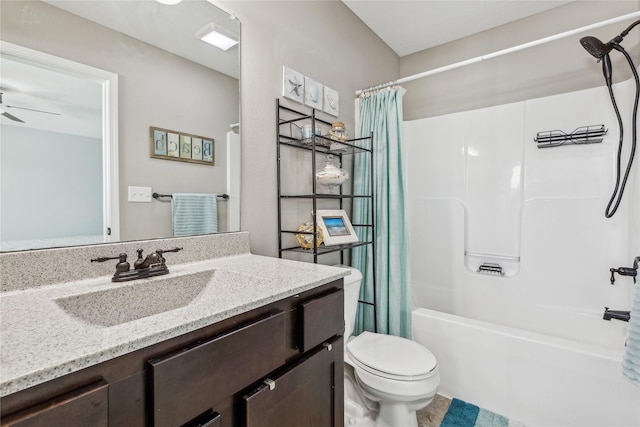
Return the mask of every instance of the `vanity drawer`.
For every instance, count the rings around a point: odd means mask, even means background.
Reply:
[[[149,361],[151,382],[150,386],[153,425],[157,427],[182,425],[210,410],[216,411],[215,405],[286,363],[285,338],[285,314],[278,310],[256,320],[212,338]]]
[[[91,426],[100,427],[108,427],[108,384],[103,379],[95,383],[82,387],[60,396],[51,399],[46,402],[24,410],[2,419],[1,427],[48,427],[52,426],[81,427]]]
[[[335,289],[330,292],[301,303],[298,308],[298,347],[300,352],[305,352],[315,347],[330,338],[343,332],[344,328],[344,291],[341,289]]]

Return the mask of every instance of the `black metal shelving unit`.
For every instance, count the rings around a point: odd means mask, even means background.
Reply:
[[[340,252],[340,262],[344,264],[344,253],[360,246],[370,245],[372,253],[375,254],[375,237],[374,198],[373,193],[360,195],[344,194],[341,185],[339,194],[327,194],[318,192],[318,185],[315,179],[318,154],[333,154],[342,165],[343,156],[367,153],[370,163],[369,189],[374,187],[373,133],[368,137],[349,139],[343,142],[337,142],[325,135],[315,135],[311,138],[301,139],[292,128],[300,128],[305,124],[310,124],[314,134],[316,127],[321,126],[330,128],[332,123],[317,117],[316,109],[309,109],[308,113],[280,105],[280,100],[276,100],[277,178],[278,216],[278,254],[281,259],[286,252],[300,253],[312,257],[314,263],[318,263],[319,256],[331,253]],[[369,200],[371,216],[368,223],[364,224],[352,223],[355,229],[366,227],[371,228],[371,241],[361,241],[355,243],[329,246],[317,245],[316,233],[283,228],[282,220],[283,202],[299,200],[310,200],[312,205],[312,230],[316,230],[317,225],[316,214],[319,200],[332,200],[339,205],[339,209],[344,209],[343,202],[364,199]],[[310,194],[282,194],[282,172],[285,167],[281,161],[282,148],[291,149],[307,150],[311,152],[311,164],[310,177],[312,184],[312,190]],[[313,238],[312,248],[306,249],[298,245],[286,246],[283,241],[283,236],[309,233]],[[372,284],[373,288],[372,293],[373,301],[358,301],[361,303],[370,306],[373,311],[375,329],[377,333],[375,259],[373,255],[372,260],[373,279]]]

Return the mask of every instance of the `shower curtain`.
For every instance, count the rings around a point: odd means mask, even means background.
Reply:
[[[356,102],[359,113],[359,123],[356,137],[367,137],[373,132],[374,181],[372,190],[370,186],[371,161],[367,153],[356,154],[354,161],[354,195],[373,193],[375,202],[373,215],[375,227],[376,302],[377,332],[410,338],[411,330],[410,324],[409,273],[409,259],[404,200],[404,183],[401,154],[403,113],[402,99],[406,89],[396,86],[360,96]],[[352,265],[363,273],[360,300],[373,302],[373,261],[372,244],[353,249]],[[359,304],[354,334],[375,330],[373,309],[369,305]],[[371,212],[370,199],[355,198],[352,215],[354,224],[370,224]],[[360,241],[371,241],[371,227],[357,227]]]

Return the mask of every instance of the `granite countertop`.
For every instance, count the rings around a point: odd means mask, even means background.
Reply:
[[[0,293],[0,310],[2,317],[0,328],[0,396],[4,396],[32,386],[189,332],[343,277],[349,274],[348,269],[286,260],[249,254],[244,254],[170,266],[170,274],[153,278],[119,283],[112,282],[108,276]],[[135,320],[111,326],[89,323],[67,313],[56,300],[117,287],[145,284],[185,276],[204,278],[210,283],[186,306]],[[157,300],[173,300],[176,296],[165,290],[169,294]],[[212,276],[202,272],[215,270]],[[97,316],[101,307],[95,307]]]

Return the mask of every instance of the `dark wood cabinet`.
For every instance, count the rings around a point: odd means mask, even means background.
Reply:
[[[185,424],[209,410],[216,411],[216,404],[242,390],[286,363],[284,316],[282,310],[270,314],[251,323],[208,340],[149,361],[151,386],[150,385],[153,427],[167,427]]]
[[[55,426],[78,427],[95,426],[108,427],[108,385],[103,379],[95,383],[85,386],[56,397],[2,419],[2,426],[21,427],[46,427]]]
[[[128,427],[167,426],[185,427],[286,426],[305,425],[326,427],[343,425],[343,352],[342,335],[344,327],[342,278],[312,290],[284,299],[168,340],[133,352],[4,397],[0,401],[0,420],[2,427],[75,426],[89,427],[116,426]],[[275,389],[266,394],[262,390],[275,383]]]
[[[272,375],[255,389],[243,397],[244,409],[247,427],[297,427],[301,426],[316,427],[342,426],[344,417],[343,383],[343,341],[341,336],[324,343],[295,363]]]

